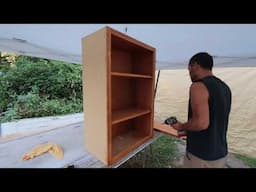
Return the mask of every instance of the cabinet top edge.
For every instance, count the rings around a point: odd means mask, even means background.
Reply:
[[[132,37],[128,35],[114,29],[108,26],[107,26],[103,28],[106,28],[107,32],[111,34],[112,35],[113,35],[122,39],[124,39],[130,42],[139,46],[141,46],[153,52],[157,51],[156,50],[155,48],[147,44]]]
[[[107,33],[107,35],[112,35],[118,38],[123,39],[131,43],[144,48],[153,52],[157,51],[156,50],[155,48],[147,44],[132,37],[128,35],[114,29],[108,26],[106,26],[98,30],[83,37],[82,40],[83,41],[91,36],[96,33],[103,32]]]

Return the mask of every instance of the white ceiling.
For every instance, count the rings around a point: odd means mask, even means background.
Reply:
[[[254,56],[256,52],[256,38],[254,37],[256,33],[256,25],[252,24],[246,25],[238,24],[185,24],[108,24],[45,24],[0,24],[0,51],[5,52],[12,52],[20,54],[57,60],[80,64],[81,62],[81,40],[84,36],[88,35],[105,26],[109,26],[132,37],[144,42],[156,48],[157,52],[157,69],[182,68],[186,67],[188,61],[191,56],[197,52],[202,51],[207,51],[211,54],[220,57],[215,57],[215,62],[216,66],[256,66],[256,60]]]

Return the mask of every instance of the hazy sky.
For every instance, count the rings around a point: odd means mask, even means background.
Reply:
[[[75,54],[81,54],[81,38],[107,25],[115,29],[125,33],[125,26],[128,29],[127,34],[156,48],[157,50],[157,61],[187,61],[194,53],[201,51],[206,51],[214,55],[228,56],[241,55],[256,55],[256,24],[0,24],[0,37],[9,38],[13,38],[14,37],[24,39],[32,43],[59,50]]]

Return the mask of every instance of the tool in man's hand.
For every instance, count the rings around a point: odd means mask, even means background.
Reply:
[[[168,118],[163,122],[166,124],[171,126],[172,125],[178,122],[176,117],[172,116]],[[183,130],[179,131],[178,132],[178,137],[186,136],[186,131],[181,131]]]
[[[173,117],[173,116],[168,118],[163,122],[168,125],[172,125],[178,122],[176,118],[177,117]]]

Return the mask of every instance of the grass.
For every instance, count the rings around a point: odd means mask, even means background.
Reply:
[[[167,135],[163,135],[154,142],[125,163],[119,167],[122,168],[165,168],[176,167],[173,163],[177,156],[177,152],[176,143],[181,141],[173,137]],[[256,158],[249,157],[245,155],[238,154],[234,154],[234,156],[242,161],[248,166],[252,168],[256,168]]]
[[[172,167],[172,162],[175,158],[177,150],[176,149],[176,145],[177,139],[173,137],[166,135],[164,135],[159,138],[153,143],[140,152],[128,161],[121,166],[119,167],[122,168],[165,168]]]
[[[252,168],[255,168],[256,166],[256,158],[249,157],[245,155],[235,154],[234,154],[236,158],[240,159],[242,161],[248,166]]]

